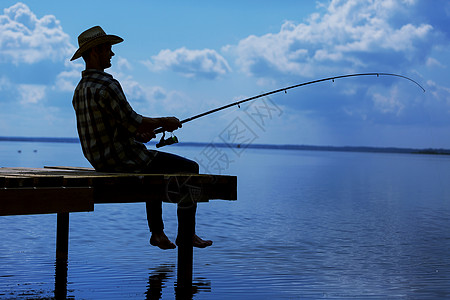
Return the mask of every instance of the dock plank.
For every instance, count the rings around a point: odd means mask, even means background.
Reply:
[[[81,212],[94,210],[93,189],[85,187],[67,188],[44,188],[20,188],[0,189],[0,216],[11,215],[43,214],[67,212]]]
[[[59,167],[33,168],[0,168],[0,205],[3,209],[0,214],[10,214],[14,212],[18,214],[42,213],[50,213],[64,211],[85,211],[90,210],[93,203],[125,203],[151,201],[153,199],[159,199],[165,202],[176,203],[184,201],[206,202],[213,199],[237,200],[237,176],[201,174],[149,174],[127,173],[113,173],[97,172],[91,168]],[[27,201],[31,208],[26,208]],[[12,198],[21,199],[14,202]],[[69,195],[72,190],[75,195]],[[67,203],[66,209],[63,204]]]

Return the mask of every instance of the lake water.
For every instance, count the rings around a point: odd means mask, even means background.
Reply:
[[[194,283],[198,289],[192,299],[444,299],[450,296],[450,156],[367,153],[242,149],[238,152],[221,148],[222,153],[230,159],[221,173],[238,175],[238,201],[216,200],[198,205],[197,229],[198,235],[214,240],[211,248],[194,250]],[[71,214],[67,286],[68,299],[175,299],[176,269],[176,251],[162,251],[148,244],[149,237],[144,204],[97,204],[94,212]],[[0,299],[45,299],[54,297],[55,283],[55,241],[56,215],[0,216]],[[56,165],[89,166],[83,157],[79,144],[22,142],[0,142],[0,166],[38,167]],[[176,205],[164,204],[165,231],[172,240],[176,237]],[[195,147],[169,147],[163,149],[191,158],[200,158],[206,149]]]

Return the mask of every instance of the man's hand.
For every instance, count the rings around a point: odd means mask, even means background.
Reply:
[[[175,117],[169,117],[153,118],[143,117],[141,125],[138,127],[137,132],[135,136],[135,139],[140,142],[147,142],[156,137],[154,131],[159,128],[163,128],[163,131],[171,132],[177,129],[183,127],[179,119]]]
[[[182,125],[179,119],[175,117],[163,117],[165,118],[161,118],[161,127],[166,131],[171,132],[177,129],[182,127]]]

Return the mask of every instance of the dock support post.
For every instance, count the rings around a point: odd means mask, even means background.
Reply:
[[[67,263],[68,255],[69,224],[69,213],[57,213],[56,255],[55,272],[55,300],[66,299],[67,293],[67,275],[68,267]]]
[[[68,255],[68,251],[69,229],[69,213],[57,213],[57,225],[56,248],[56,259],[67,259]]]
[[[178,249],[178,259],[177,282],[177,290],[183,294],[192,292],[193,259],[193,243],[192,239],[195,232],[195,210],[192,206],[186,207],[178,205],[177,213],[178,215],[178,235],[177,239]]]

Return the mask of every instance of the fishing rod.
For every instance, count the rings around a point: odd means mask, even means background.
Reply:
[[[359,73],[342,75],[331,77],[323,78],[311,81],[305,82],[282,88],[261,94],[234,102],[211,110],[201,113],[180,121],[181,124],[186,123],[205,116],[236,105],[240,108],[240,104],[263,97],[284,91],[286,94],[287,90],[308,85],[331,80],[333,82],[337,79],[353,77],[368,76],[392,76],[402,78],[410,81],[414,83],[419,87],[425,92],[425,90],[419,83],[412,79],[406,76],[393,73],[377,73],[373,72],[371,73]],[[172,136],[168,139],[164,139],[165,135],[165,132],[163,128],[157,128],[154,132],[155,134],[164,133],[160,141],[156,146],[157,148],[167,145],[178,143],[176,136]]]

